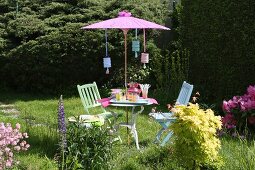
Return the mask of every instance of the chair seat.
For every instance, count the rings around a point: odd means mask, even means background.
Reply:
[[[85,125],[86,127],[90,127],[92,124],[96,126],[100,126],[104,125],[104,118],[98,115],[80,115],[79,118],[79,123],[81,123]],[[77,122],[77,119],[73,116],[71,117],[69,117],[68,120],[70,122]]]
[[[157,122],[165,122],[172,121],[177,120],[175,119],[177,118],[173,117],[173,113],[172,112],[168,112],[166,113],[150,113],[149,115],[154,118]]]
[[[114,112],[105,112],[103,113],[97,114],[97,115],[101,116],[105,119],[109,119],[113,117],[117,118],[122,116],[124,114],[122,113],[118,113],[118,114]]]
[[[113,112],[103,112],[105,113],[96,114],[99,116],[103,117],[104,119],[108,119],[113,117],[115,116],[111,113]]]

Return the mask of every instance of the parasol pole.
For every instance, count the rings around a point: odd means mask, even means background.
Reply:
[[[128,29],[123,29],[124,37],[124,41],[125,45],[124,43],[125,47],[125,69],[124,67],[125,71],[125,87],[127,92],[127,35]]]
[[[124,37],[125,54],[125,69],[124,67],[125,73],[125,85],[126,97],[127,95],[127,37],[128,29],[123,29]],[[128,111],[126,106],[126,121],[128,125]],[[130,143],[128,127],[127,128],[128,144],[129,145]]]

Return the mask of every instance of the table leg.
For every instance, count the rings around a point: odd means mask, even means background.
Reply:
[[[135,107],[132,108],[132,121],[131,130],[135,140],[136,146],[138,150],[140,149],[139,145],[138,134],[136,128],[136,123],[137,115],[141,113],[144,109],[143,105],[142,107],[141,105],[141,109],[135,113]]]
[[[127,126],[127,139],[128,145],[130,145],[130,141],[129,132],[129,128]],[[128,117],[128,108],[126,106],[126,121],[128,125],[128,120],[129,122]]]
[[[138,137],[138,136],[136,128],[136,123],[137,115],[141,113],[144,109],[144,108],[142,105],[140,110],[136,112],[135,111],[136,106],[134,106],[132,107],[132,111],[131,115],[132,114],[130,122],[128,119],[128,109],[126,106],[126,118],[127,118],[125,123],[120,123],[120,126],[124,126],[125,127],[126,125],[127,129],[128,145],[130,145],[130,141],[129,130],[130,129],[133,136],[134,137],[137,149],[141,149],[139,148]]]

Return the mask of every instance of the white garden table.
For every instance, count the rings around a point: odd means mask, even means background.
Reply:
[[[138,139],[138,134],[136,128],[136,121],[138,114],[139,114],[144,110],[144,106],[154,104],[148,99],[138,99],[137,102],[133,102],[125,100],[126,101],[116,101],[116,99],[112,99],[111,101],[110,99],[110,105],[113,106],[120,107],[124,107],[129,108],[127,107],[132,107],[132,110],[131,115],[132,115],[130,123],[128,120],[128,112],[127,115],[127,120],[128,121],[119,123],[119,126],[127,127],[127,129],[130,129],[133,136],[135,140],[137,149],[140,149]],[[135,112],[136,107],[140,107],[140,110],[136,111]],[[128,137],[128,145],[129,143],[129,135]],[[127,109],[126,110],[127,112]]]

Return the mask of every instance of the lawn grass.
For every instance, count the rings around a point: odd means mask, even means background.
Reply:
[[[16,118],[0,111],[0,122],[11,122],[13,125],[18,122],[22,125],[22,131],[27,131],[30,135],[28,142],[32,145],[28,152],[20,153],[16,156],[21,162],[17,169],[29,169],[33,170],[40,169],[58,169],[56,161],[58,144],[57,123],[58,96],[54,97],[50,97],[9,93],[0,93],[0,101],[9,104],[14,104],[16,108],[21,112]],[[138,116],[137,122],[137,126],[141,150],[137,150],[133,141],[129,147],[127,144],[127,136],[125,127],[120,129],[120,134],[124,143],[115,142],[113,151],[114,157],[111,162],[112,166],[112,169],[120,170],[133,169],[144,169],[148,170],[157,169],[182,169],[171,156],[171,149],[168,147],[159,147],[153,143],[156,134],[160,127],[156,122],[149,118],[148,114],[152,106],[146,108],[144,112]],[[234,169],[255,169],[255,145],[254,141],[239,140],[231,138],[222,138],[222,148],[219,152],[226,164],[221,168],[225,170]],[[72,97],[64,97],[64,105],[66,117],[84,113],[80,98],[76,96]],[[116,107],[107,108],[118,112],[126,112]],[[124,116],[120,118],[120,121],[125,121],[125,113]],[[94,110],[95,113],[98,110]]]

